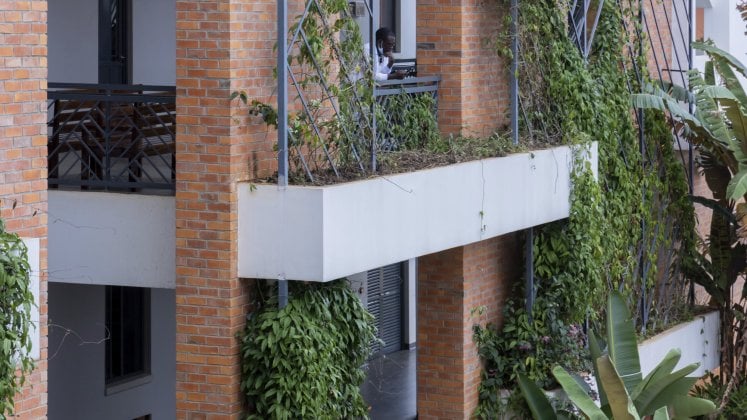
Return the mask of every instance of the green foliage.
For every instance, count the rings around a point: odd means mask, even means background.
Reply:
[[[732,389],[728,396],[726,403],[720,410],[716,418],[720,420],[742,419],[747,411],[747,382],[744,382]],[[727,386],[722,384],[724,382],[716,375],[709,373],[704,379],[703,383],[696,385],[693,394],[701,398],[716,401],[720,401],[727,392]]]
[[[26,246],[17,235],[6,231],[2,220],[0,220],[0,344],[0,402],[0,419],[5,419],[7,415],[12,415],[14,411],[14,396],[21,388],[25,380],[25,375],[33,369],[33,361],[29,355],[32,343],[30,333],[32,327],[31,316],[31,310],[34,303],[33,297],[30,287],[30,271]]]
[[[591,53],[586,62],[567,34],[567,11],[571,3],[563,0],[520,2],[519,40],[523,57],[519,77],[522,102],[528,117],[522,128],[522,137],[534,144],[564,144],[581,145],[577,152],[581,154],[592,140],[598,142],[599,162],[596,180],[587,166],[578,166],[574,169],[570,219],[535,228],[534,242],[535,292],[534,323],[514,321],[517,316],[526,318],[523,298],[514,298],[507,305],[504,328],[490,335],[481,331],[477,338],[487,365],[503,366],[510,374],[502,375],[500,381],[485,374],[477,416],[488,418],[496,416],[497,387],[512,388],[517,374],[524,373],[533,381],[545,386],[555,382],[550,370],[556,362],[571,370],[576,369],[580,352],[563,353],[564,349],[546,350],[553,358],[526,363],[527,357],[510,344],[520,342],[522,337],[554,336],[542,320],[550,316],[561,326],[580,325],[587,320],[596,325],[605,310],[603,303],[609,290],[620,290],[636,308],[633,319],[639,332],[660,327],[654,323],[674,315],[685,299],[682,286],[659,301],[658,284],[684,284],[677,270],[681,256],[690,254],[694,248],[692,203],[687,199],[688,187],[684,172],[673,148],[671,131],[665,119],[653,113],[643,115],[644,141],[639,143],[638,121],[630,106],[629,81],[636,84],[629,57],[620,57],[630,45],[639,45],[622,26],[623,18],[633,23],[637,12],[618,2],[604,2]],[[644,50],[634,56],[639,68],[646,68]],[[658,272],[665,261],[671,262],[672,272]],[[500,357],[491,357],[494,348],[499,350]],[[673,250],[671,258],[661,250]],[[525,291],[518,289],[515,296],[523,296]],[[642,313],[650,314],[645,323]]]
[[[440,137],[435,116],[436,103],[430,93],[386,95],[386,99],[375,100],[372,68],[365,58],[367,54],[358,23],[349,15],[347,0],[324,0],[310,3],[308,14],[298,16],[296,21],[289,29],[289,39],[300,29],[301,33],[290,47],[289,68],[294,76],[289,89],[292,95],[288,118],[289,168],[291,179],[309,179],[316,174],[331,172],[332,166],[342,173],[370,171],[372,148],[382,154],[396,145],[396,150],[421,148]],[[246,105],[250,116],[260,117],[270,127],[278,128],[278,109],[263,100],[249,97],[246,91],[233,91],[231,100],[238,98]],[[372,130],[375,115],[377,133]]]
[[[510,405],[512,411],[519,412],[523,409],[521,405],[503,401],[499,394],[501,389],[512,389],[518,378],[523,375],[547,388],[557,383],[548,373],[553,366],[559,363],[574,371],[588,371],[590,367],[584,347],[585,337],[579,325],[566,325],[560,317],[562,306],[560,299],[544,299],[537,302],[533,312],[534,318],[530,321],[521,299],[516,298],[509,301],[504,308],[505,326],[499,331],[491,324],[484,327],[476,324],[473,328],[475,341],[478,347],[479,354],[484,363],[480,388],[480,403],[474,415],[480,418],[496,419]],[[539,284],[540,289],[546,284]]]
[[[599,385],[601,408],[560,365],[553,368],[553,374],[576,407],[589,419],[638,419],[648,417],[668,419],[671,414],[677,418],[689,418],[714,412],[716,407],[712,401],[688,395],[697,378],[686,376],[697,369],[698,364],[692,364],[674,372],[681,355],[680,350],[671,350],[665,357],[644,379],[641,374],[636,336],[633,323],[623,297],[615,291],[609,297],[607,309],[607,354],[593,354],[595,376]],[[520,378],[521,391],[529,403],[535,419],[549,419],[558,418],[557,414],[548,410],[549,403],[537,386],[526,378]],[[598,349],[598,342],[591,334],[592,347]]]
[[[408,94],[403,91],[395,95],[390,95],[384,105],[379,104],[376,108],[377,112],[377,136],[384,139],[392,139],[398,150],[419,149],[427,149],[430,145],[439,141],[440,137],[437,122],[434,117],[436,109],[436,100],[430,93],[420,94]]]
[[[694,197],[694,201],[711,209],[712,214],[709,235],[703,242],[700,253],[694,251],[683,262],[684,271],[692,281],[702,285],[720,309],[722,326],[722,343],[721,380],[729,380],[732,376],[739,382],[743,382],[744,368],[740,369],[734,363],[739,353],[737,346],[743,343],[746,314],[744,289],[739,303],[732,302],[733,286],[747,270],[747,235],[743,227],[747,224],[747,203],[734,204],[736,200],[747,200],[747,96],[735,73],[747,74],[747,68],[733,56],[710,44],[694,43],[693,48],[704,50],[709,56],[706,75],[693,69],[688,76],[697,109],[693,115],[683,111],[676,100],[682,95],[672,88],[667,91],[650,87],[643,93],[632,96],[633,103],[638,107],[666,112],[677,124],[685,124],[689,131],[689,138],[699,151],[698,165],[714,198]],[[716,74],[720,79],[720,85],[716,80]]]
[[[288,305],[283,310],[278,310],[276,299],[272,299],[248,319],[241,341],[242,367],[241,389],[254,409],[251,419],[294,419],[298,418],[329,419],[366,417],[368,409],[358,389],[366,376],[362,368],[370,353],[370,344],[376,334],[372,317],[363,306],[360,300],[343,279],[328,284],[302,284],[294,285]]]

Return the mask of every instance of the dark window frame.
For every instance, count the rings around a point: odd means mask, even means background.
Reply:
[[[151,289],[125,286],[105,286],[105,319],[108,336],[105,346],[105,381],[107,393],[118,392],[123,385],[126,389],[149,381],[151,373]]]

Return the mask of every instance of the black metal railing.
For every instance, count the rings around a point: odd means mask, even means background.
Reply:
[[[169,86],[120,85],[49,83],[48,95],[48,183],[50,188],[71,188],[78,189],[173,193],[175,189],[175,140],[176,132],[175,87]]]
[[[406,141],[411,140],[402,138],[402,134],[412,131],[403,126],[407,124],[406,118],[408,112],[419,106],[426,106],[434,117],[432,121],[437,121],[438,101],[438,90],[440,77],[435,76],[427,77],[411,77],[400,80],[395,79],[386,81],[378,82],[374,92],[375,99],[382,112],[377,117],[377,129],[376,133],[378,150],[385,151],[397,150]]]

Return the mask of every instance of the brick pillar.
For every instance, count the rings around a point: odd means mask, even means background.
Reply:
[[[25,238],[40,238],[40,274],[32,276],[32,281],[39,281],[40,295],[38,305],[39,312],[40,358],[22,391],[15,399],[16,414],[22,418],[35,419],[47,418],[47,256],[47,158],[46,115],[47,59],[47,0],[29,1],[5,1],[0,12],[0,114],[0,217],[5,221],[7,229]]]
[[[237,205],[236,182],[273,170],[272,144],[268,142],[267,128],[261,122],[246,119],[246,108],[228,98],[233,90],[246,89],[250,97],[266,99],[272,91],[273,45],[275,22],[275,2],[271,0],[177,0],[177,115],[176,168],[177,278],[176,282],[177,340],[176,417],[180,419],[241,419],[243,400],[239,390],[240,376],[239,343],[235,335],[244,327],[246,314],[250,307],[251,281],[237,278]]]
[[[418,258],[418,294],[417,315],[418,319],[417,396],[418,416],[422,419],[436,418],[449,419],[470,418],[477,405],[481,370],[480,362],[473,339],[472,327],[477,322],[490,322],[498,324],[502,321],[501,311],[512,282],[520,279],[521,257],[521,245],[518,235],[512,234]],[[478,317],[471,314],[472,309],[485,305],[487,311],[484,316]]]
[[[510,102],[508,91],[508,62],[498,57],[493,43],[504,15],[508,12],[508,8],[495,2],[487,2],[480,0],[417,0],[417,58],[419,75],[441,75],[442,81],[439,91],[439,126],[443,133],[461,133],[469,135],[487,135],[508,124],[509,118],[507,113]]]

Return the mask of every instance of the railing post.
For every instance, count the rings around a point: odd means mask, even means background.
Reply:
[[[519,94],[518,89],[518,62],[519,58],[518,35],[518,0],[511,0],[510,7],[511,25],[510,23],[511,45],[512,59],[510,73],[511,117],[511,125],[513,144],[519,144],[519,131],[518,122],[519,118],[518,111]]]

